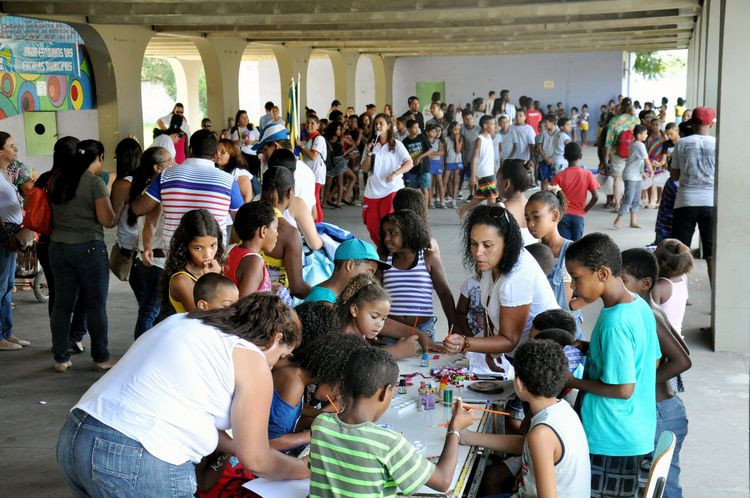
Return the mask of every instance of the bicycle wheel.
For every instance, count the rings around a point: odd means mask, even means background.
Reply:
[[[33,284],[33,288],[34,294],[36,298],[39,302],[44,303],[48,302],[49,298],[49,289],[44,271],[40,269],[34,279]]]

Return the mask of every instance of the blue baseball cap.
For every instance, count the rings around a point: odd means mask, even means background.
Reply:
[[[371,260],[377,262],[382,268],[390,268],[391,265],[381,260],[375,248],[371,243],[356,238],[347,240],[341,243],[336,250],[334,256],[334,261],[355,260]]]
[[[268,125],[261,131],[261,135],[259,140],[256,144],[252,146],[252,150],[257,151],[261,149],[264,144],[271,142],[283,140],[287,140],[290,138],[288,130],[280,123],[273,123]]]

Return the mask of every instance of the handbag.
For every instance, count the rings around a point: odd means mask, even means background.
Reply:
[[[13,252],[23,251],[29,249],[34,243],[36,239],[36,232],[24,227],[12,234],[6,232],[7,240],[7,244],[10,251]]]
[[[25,200],[25,212],[22,223],[24,227],[39,233],[46,235],[50,235],[52,231],[52,213],[48,198],[46,189],[34,187],[29,190]]]
[[[115,243],[110,251],[109,260],[109,267],[113,274],[121,281],[128,281],[136,251],[132,249],[129,254],[119,246],[119,243]]]

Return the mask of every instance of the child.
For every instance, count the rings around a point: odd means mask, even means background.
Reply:
[[[396,136],[397,140],[402,141],[409,135],[408,129],[406,125],[407,119],[403,116],[396,119]]]
[[[670,382],[692,366],[687,347],[675,329],[671,326],[667,314],[650,298],[659,269],[656,259],[647,249],[638,248],[626,250],[622,254],[622,279],[628,290],[636,293],[649,303],[656,319],[658,339],[662,357],[656,372],[656,389],[657,423],[654,444],[665,429],[673,432],[677,438],[663,497],[682,497],[682,492],[679,482],[680,469],[679,462],[679,454],[688,430],[688,422],[684,405],[672,388]]]
[[[538,178],[541,183],[541,190],[547,190],[549,182],[554,176],[556,171],[554,157],[554,142],[558,130],[554,114],[546,114],[543,119],[542,124],[543,129],[538,135],[540,142],[537,146],[537,151],[540,158],[538,166]]]
[[[562,116],[557,122],[558,130],[553,139],[553,154],[552,158],[555,174],[557,174],[569,166],[564,154],[566,145],[571,142],[572,123],[570,119]]]
[[[687,274],[692,270],[694,262],[689,248],[684,244],[676,239],[665,239],[657,247],[654,253],[659,266],[659,277],[655,284],[651,295],[654,300],[661,308],[669,319],[670,324],[682,338],[683,321],[688,298],[688,281]]]
[[[238,287],[241,298],[256,292],[268,292],[272,290],[270,276],[261,252],[271,252],[275,246],[278,236],[278,220],[271,205],[258,201],[243,205],[238,211],[235,218],[234,228],[242,242],[230,249],[224,269],[224,274]]]
[[[458,186],[460,173],[463,169],[462,157],[461,152],[463,148],[463,141],[460,124],[456,121],[452,121],[447,130],[447,135],[445,141],[445,167],[443,175],[443,181],[446,191],[446,207],[456,208],[456,201],[458,193]]]
[[[474,149],[478,135],[482,132],[482,128],[475,123],[474,117],[470,109],[463,109],[462,112],[463,125],[461,129],[461,133],[463,140],[462,158],[464,167],[461,173],[458,192],[454,199],[462,200],[463,196],[461,191],[463,184],[467,174],[471,179],[472,171],[472,160],[474,156]],[[475,189],[470,183],[469,188],[469,195],[472,196]]]
[[[171,314],[189,312],[197,308],[193,297],[193,288],[198,279],[206,273],[220,273],[224,257],[223,235],[216,219],[210,212],[204,209],[187,211],[183,216],[170,242],[170,248],[161,281],[162,295],[162,311],[160,315],[162,319]]]
[[[413,211],[425,224],[429,232],[429,212],[424,207],[421,194],[418,190],[406,187],[397,192],[393,199],[393,207],[394,211],[404,210],[405,209]],[[431,243],[430,248],[439,258],[440,252],[437,240],[431,236]]]
[[[539,265],[545,275],[549,275],[553,270],[556,264],[556,260],[552,251],[548,246],[540,242],[528,245],[525,249],[532,255]]]
[[[529,172],[524,161],[517,159],[511,159],[504,161],[497,175],[498,184],[501,196],[504,200],[501,204],[515,219],[521,231],[524,246],[538,242],[530,232],[526,225],[525,214],[525,208],[527,199],[524,193],[529,188]]]
[[[650,185],[646,181],[642,186],[642,200],[645,207],[652,209],[658,208],[660,200],[661,191],[669,174],[666,167],[667,161],[667,155],[665,151],[665,141],[662,134],[658,120],[652,120],[648,127],[648,136],[645,143],[649,158],[653,168],[654,174]]]
[[[488,205],[494,205],[499,194],[494,173],[494,157],[495,153],[491,136],[494,132],[495,122],[491,116],[484,116],[479,120],[482,131],[475,140],[471,162],[471,175],[470,186],[477,187],[474,195],[468,203],[457,211],[461,221],[468,210],[486,200]]]
[[[450,327],[454,322],[455,304],[445,274],[442,261],[430,248],[431,244],[425,221],[409,210],[400,210],[386,216],[380,221],[380,254],[388,254],[387,262],[392,267],[383,271],[383,283],[392,299],[390,317],[399,322],[413,328],[417,324],[416,332],[420,337],[420,342],[426,352],[434,337],[436,320],[433,307],[432,295],[434,290],[437,294]]]
[[[423,193],[425,208],[429,207],[431,182],[430,167],[428,157],[432,151],[430,143],[424,135],[420,133],[419,123],[414,119],[410,119],[406,124],[409,135],[402,142],[411,157],[414,166],[410,173],[411,181],[409,186],[418,189]]]
[[[548,496],[589,497],[591,489],[591,470],[589,460],[589,450],[580,420],[568,403],[557,399],[557,395],[562,391],[568,371],[568,362],[560,346],[548,340],[533,340],[520,345],[514,355],[515,372],[514,387],[517,394],[525,402],[529,403],[533,415],[527,436],[511,435],[495,435],[464,430],[460,432],[460,443],[464,445],[477,445],[500,452],[522,455],[522,479],[516,496]]]
[[[526,221],[531,234],[551,249],[554,257],[554,268],[546,274],[559,306],[564,310],[571,311],[578,324],[576,335],[576,339],[582,339],[583,335],[581,330],[582,316],[579,310],[585,304],[580,300],[574,300],[570,276],[565,268],[565,254],[571,242],[560,235],[558,231],[558,224],[567,207],[567,200],[558,186],[549,190],[537,192],[530,197],[525,208]],[[573,142],[569,145],[580,146]]]
[[[566,386],[585,392],[582,403],[581,416],[590,449],[592,484],[591,496],[635,496],[640,466],[645,456],[653,451],[656,426],[656,363],[661,356],[656,333],[656,323],[649,305],[640,297],[629,292],[620,278],[621,260],[619,248],[606,234],[593,233],[570,245],[566,255],[566,267],[572,278],[572,288],[587,304],[602,299],[603,306],[592,332],[583,379],[569,378]]]
[[[575,374],[576,370],[579,370],[579,366],[582,365],[582,353],[575,345],[575,336],[565,329],[549,328],[532,335],[530,330],[530,337],[539,340],[549,340],[554,342],[562,348],[568,362],[568,369],[571,374]]]
[[[311,168],[315,177],[315,185],[316,215],[314,219],[315,223],[323,221],[323,214],[320,193],[326,181],[326,164],[328,147],[324,136],[319,132],[320,122],[317,116],[310,114],[307,118],[307,128],[308,138],[304,145],[299,147],[303,160],[307,166]]]
[[[228,278],[218,273],[207,273],[198,279],[193,290],[193,297],[197,309],[206,310],[224,308],[228,307],[238,301],[239,297],[237,286]]]
[[[445,154],[445,146],[439,137],[440,127],[434,124],[426,125],[426,133],[428,141],[430,145],[430,153],[428,157],[430,168],[431,179],[432,187],[437,190],[438,202],[433,204],[437,208],[445,208],[445,187],[442,180],[442,161]]]
[[[568,202],[567,210],[560,221],[558,229],[562,237],[575,242],[583,236],[585,226],[584,221],[585,214],[589,212],[598,202],[598,192],[600,185],[591,171],[579,165],[582,155],[581,147],[577,143],[572,142],[565,145],[564,158],[568,164],[567,168],[555,175],[551,182],[552,186],[560,186]],[[590,193],[590,200],[586,202],[587,197]]]
[[[647,170],[646,177],[649,178],[653,175],[653,169],[644,143],[647,136],[647,129],[641,125],[635,125],[633,132],[635,139],[629,148],[629,152],[625,168],[623,172],[623,180],[625,184],[625,189],[619,211],[613,224],[614,229],[620,229],[620,219],[626,214],[630,212],[630,228],[642,228],[637,222],[637,213],[640,207],[640,201],[641,183],[644,173],[643,174],[644,163]]]
[[[516,110],[516,123],[511,129],[511,134],[512,148],[510,153],[507,157],[510,159],[520,159],[526,162],[531,161],[533,164],[534,158],[533,149],[535,145],[536,130],[526,123],[526,114],[522,107]]]
[[[581,146],[586,148],[588,136],[588,131],[590,127],[590,115],[588,109],[588,105],[584,104],[581,109],[581,112],[579,124],[581,135]]]
[[[399,373],[398,366],[390,354],[377,348],[368,347],[356,351],[351,355],[344,374],[344,387],[349,402],[340,414],[321,414],[313,423],[309,464],[311,471],[310,496],[394,496],[398,488],[404,495],[410,495],[424,485],[441,492],[448,491],[455,470],[459,437],[458,432],[474,422],[471,412],[461,408],[461,398],[455,400],[444,447],[436,466],[419,454],[403,436],[374,424],[390,406]]]
[[[572,142],[579,142],[579,133],[580,117],[578,113],[578,108],[574,106],[570,109],[571,132],[571,136]]]

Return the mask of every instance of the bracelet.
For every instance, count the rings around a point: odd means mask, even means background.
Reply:
[[[469,350],[470,346],[470,340],[466,336],[462,336],[464,337],[464,344],[461,350],[461,353],[465,353]]]
[[[449,435],[456,435],[458,439],[459,444],[460,444],[461,438],[459,431],[451,430],[447,432],[446,436],[446,440]]]

